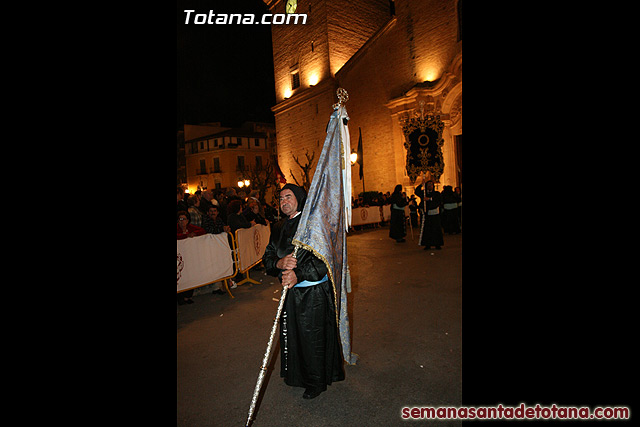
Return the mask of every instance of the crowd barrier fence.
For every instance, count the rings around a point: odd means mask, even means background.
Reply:
[[[352,209],[352,226],[358,226],[372,224],[377,225],[381,223],[390,221],[391,217],[391,205],[360,207]],[[410,211],[407,205],[404,210],[406,224],[410,229],[412,241],[413,239],[413,231],[410,219]]]
[[[351,225],[356,226],[370,224],[377,224],[383,222],[382,211],[381,206],[372,206],[370,207],[360,207],[352,209],[352,218]]]
[[[260,283],[250,278],[249,273],[250,269],[260,263],[270,237],[270,227],[259,224],[247,229],[238,229],[234,235],[227,232],[216,234],[207,234],[177,241],[177,293],[222,281],[230,297],[234,298],[229,288],[228,280],[240,273],[246,277],[236,284],[240,285],[246,283]]]
[[[236,230],[235,235],[236,248],[237,248],[238,272],[247,276],[237,283],[239,285],[246,283],[261,284],[249,276],[249,270],[261,262],[263,256],[270,237],[270,227],[264,225],[258,224],[250,228]]]

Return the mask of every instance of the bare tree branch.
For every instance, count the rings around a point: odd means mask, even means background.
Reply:
[[[310,156],[308,150],[305,150],[305,156],[307,161],[304,165],[300,163],[299,158],[295,156],[292,156],[297,165],[301,168],[302,172],[302,185],[300,185],[297,179],[293,173],[291,169],[290,170],[291,175],[298,186],[303,187],[308,192],[311,183],[310,172],[313,166],[313,161],[315,157],[315,151],[313,151]]]

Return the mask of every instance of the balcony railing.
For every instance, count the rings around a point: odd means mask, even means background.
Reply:
[[[217,168],[211,167],[207,169],[197,168],[195,174],[198,175],[205,175],[217,173],[223,173],[223,171],[221,168]]]

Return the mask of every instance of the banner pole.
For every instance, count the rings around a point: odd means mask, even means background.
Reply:
[[[254,413],[260,391],[263,383],[267,368],[276,331],[283,307],[286,295],[288,291],[288,287],[284,284],[275,319],[271,330],[269,339],[260,369],[256,385],[254,390],[246,424],[246,427],[250,425],[252,417]],[[295,246],[292,256],[296,258],[299,247]]]

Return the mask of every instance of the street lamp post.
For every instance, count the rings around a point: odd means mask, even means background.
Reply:
[[[237,183],[238,187],[240,188],[247,187],[247,188],[249,187],[251,182],[250,181],[249,179],[239,179]]]

